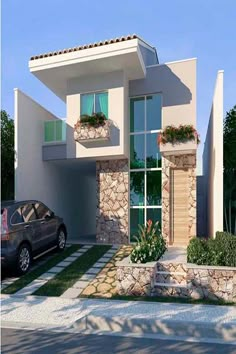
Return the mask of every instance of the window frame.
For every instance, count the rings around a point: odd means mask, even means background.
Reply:
[[[147,134],[158,134],[162,132],[163,120],[163,96],[162,92],[156,92],[154,93],[150,93],[143,95],[137,95],[129,97],[129,124],[131,119],[130,112],[131,100],[137,98],[144,98],[145,103],[144,106],[144,131],[131,132],[129,128],[129,213],[129,242],[133,243],[132,236],[130,232],[131,230],[131,224],[130,213],[131,209],[144,209],[144,225],[147,221],[147,209],[162,209],[162,202],[160,206],[156,205],[147,205],[147,172],[150,171],[162,171],[163,158],[161,155],[161,167],[157,167],[147,168]],[[147,130],[147,110],[146,101],[148,96],[161,95],[161,128],[152,130]],[[130,169],[130,137],[135,135],[144,135],[144,168],[136,169]],[[137,206],[131,205],[130,196],[130,174],[133,172],[144,172],[144,206]],[[161,185],[162,183],[162,178],[161,179]],[[162,173],[161,176],[162,177]]]
[[[107,93],[107,98],[108,112],[109,115],[109,104],[108,106],[109,100],[109,91],[107,90],[99,90],[95,91],[87,92],[80,93],[80,117],[82,114],[82,96],[87,95],[92,95],[94,96],[93,101],[94,101],[93,105],[94,103],[94,107],[95,109],[96,99],[96,94],[105,93]],[[95,113],[99,113],[97,112],[92,112]],[[106,117],[107,119],[109,118],[107,117]],[[84,114],[86,114],[85,112]]]

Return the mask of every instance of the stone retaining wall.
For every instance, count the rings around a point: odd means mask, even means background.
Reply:
[[[229,301],[236,302],[236,268],[226,267],[213,267],[201,266],[189,265],[187,275],[187,283],[190,289],[190,296],[195,299],[202,298],[207,298],[215,300],[219,299],[223,299]]]
[[[150,296],[152,293],[154,288],[156,269],[156,262],[151,262],[145,265],[135,264],[129,264],[129,257],[122,261],[117,263],[117,291],[119,295],[127,295],[146,296]]]
[[[101,243],[128,244],[128,198],[129,200],[128,192],[129,188],[128,165],[128,160],[126,159],[119,160],[97,161],[96,166],[97,200],[96,231],[96,236],[97,242]]]
[[[117,264],[117,290],[119,295],[156,296],[161,296],[180,297],[198,299],[204,299],[217,300],[221,299],[236,303],[236,268],[224,267],[199,266],[191,264],[182,264],[154,262],[143,264],[131,264],[128,258]]]

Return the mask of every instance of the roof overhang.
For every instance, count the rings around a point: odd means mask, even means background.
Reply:
[[[124,71],[125,74],[128,80],[132,80],[144,78],[146,75],[146,70],[140,49],[140,40],[136,38],[131,40],[122,42],[109,44],[105,46],[90,48],[58,55],[51,56],[29,61],[30,72],[32,73],[43,83],[59,97],[64,101],[66,100],[67,88],[67,83],[70,79],[94,75],[98,75],[115,71]]]

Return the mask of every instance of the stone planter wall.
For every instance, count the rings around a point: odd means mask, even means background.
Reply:
[[[187,280],[191,297],[196,299],[201,298],[206,298],[214,300],[218,299],[222,299],[228,301],[236,302],[236,268],[226,267],[216,267],[204,266],[188,265]]]
[[[117,269],[117,291],[119,295],[124,295],[147,296],[151,296],[153,292],[155,280],[156,268],[156,262],[152,262],[145,264],[129,264],[129,257],[119,262],[116,263]]]
[[[128,165],[128,160],[126,159],[120,160],[98,161],[96,163],[97,202],[96,229],[96,236],[97,242],[101,243],[128,244],[128,198],[129,200],[128,192],[129,188]]]
[[[163,237],[169,241],[170,233],[170,192],[171,188],[170,183],[170,172],[171,168],[188,168],[189,194],[189,202],[188,206],[189,214],[188,220],[185,222],[188,222],[188,237],[189,239],[194,236],[196,236],[196,153],[191,155],[172,155],[167,157],[163,157],[162,178],[162,231]]]
[[[200,266],[189,264],[152,262],[144,264],[131,264],[129,258],[126,259],[116,264],[117,268],[117,290],[118,294],[123,295],[148,296],[164,296],[199,299],[222,300],[236,302],[236,268],[223,267]]]
[[[161,153],[165,156],[172,155],[173,155],[173,151],[175,155],[180,154],[185,154],[183,155],[191,154],[195,154],[197,147],[197,142],[195,141],[186,141],[185,143],[181,143],[171,144],[173,143],[160,144],[159,148]]]
[[[87,142],[97,140],[95,141],[104,140],[109,140],[110,138],[111,121],[107,120],[104,125],[98,127],[94,127],[87,124],[83,124],[77,123],[74,130],[74,140],[78,142]]]

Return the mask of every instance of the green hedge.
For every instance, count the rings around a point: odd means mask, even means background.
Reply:
[[[236,236],[230,234],[225,232],[216,232],[216,238],[214,239],[193,238],[190,242],[187,249],[187,259],[189,263],[194,263],[200,265],[225,266],[229,266],[236,267]]]

